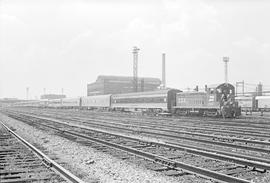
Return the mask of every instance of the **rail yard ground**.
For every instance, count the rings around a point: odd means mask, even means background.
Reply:
[[[270,182],[269,172],[270,168],[270,132],[270,119],[268,113],[261,117],[258,113],[235,119],[228,119],[189,117],[177,117],[149,116],[132,113],[128,113],[64,109],[34,108],[11,108],[1,110],[0,120],[30,142],[45,150],[49,157],[55,158],[62,163],[64,167],[86,182],[214,182],[254,182],[263,183]]]

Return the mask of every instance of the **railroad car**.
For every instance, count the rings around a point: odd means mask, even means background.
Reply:
[[[258,109],[258,110],[262,112],[267,111],[269,112],[270,110],[270,96],[257,96],[256,98]]]
[[[64,108],[79,108],[80,106],[80,97],[76,97],[78,98],[63,98],[62,101],[62,105],[60,105]]]
[[[238,103],[238,106],[241,107],[241,111],[245,112],[247,115],[248,111],[251,115],[253,110],[254,111],[255,111],[257,107],[255,98],[254,96],[237,96],[236,98],[235,96],[235,101],[239,102]]]
[[[116,94],[111,96],[111,107],[113,110],[132,111],[137,111],[137,110],[149,112],[170,112],[173,106],[175,106],[175,99],[176,93],[180,92],[180,90],[171,89],[167,89],[165,90],[150,91],[144,92],[130,93],[120,94]]]
[[[235,90],[234,86],[228,83],[224,83],[217,85],[213,85],[203,92],[194,91],[192,92],[182,92],[176,94],[176,105],[174,108],[174,113],[179,114],[184,114],[186,115],[193,114],[209,116],[216,116],[231,117],[240,115],[240,110],[237,103],[234,99],[235,95]]]
[[[62,107],[62,99],[51,99],[53,100],[48,100],[48,107],[50,107],[55,108]]]
[[[38,107],[40,105],[40,101],[38,100],[26,100],[28,101],[24,101],[16,103],[13,105],[15,106],[30,107]]]
[[[96,109],[100,108],[105,109],[110,109],[111,105],[111,95],[97,95],[95,96],[81,97],[81,108],[86,109]]]

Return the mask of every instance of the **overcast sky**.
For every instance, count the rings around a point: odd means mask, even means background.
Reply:
[[[62,88],[69,97],[86,95],[86,88],[87,84],[95,81],[98,75],[132,75],[132,47],[137,45],[140,49],[139,56],[139,76],[156,77],[161,78],[161,53],[166,52],[167,72],[167,83],[168,87],[184,88],[224,82],[224,65],[222,61],[222,56],[229,56],[229,81],[233,83],[244,80],[248,83],[257,83],[261,82],[266,85],[270,84],[269,70],[270,66],[270,1],[266,0],[166,0],[151,0],[147,1],[139,0],[99,0],[0,0],[0,97],[11,97],[26,98],[26,87],[30,87],[30,96],[33,98],[43,93],[43,88],[46,88],[47,93],[60,93]]]

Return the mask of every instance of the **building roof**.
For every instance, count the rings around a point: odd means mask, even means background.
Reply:
[[[112,80],[118,80],[122,81],[125,80],[129,80],[127,81],[133,80],[133,77],[131,76],[116,76],[104,75],[100,75],[99,77],[98,75],[96,82],[102,81],[106,79],[109,80],[107,79]],[[146,82],[155,82],[159,84],[161,83],[161,80],[159,78],[145,77],[138,77],[138,80],[142,80],[142,79]]]

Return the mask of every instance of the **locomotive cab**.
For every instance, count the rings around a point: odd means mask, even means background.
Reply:
[[[216,101],[219,105],[220,109],[217,111],[224,117],[222,118],[229,117],[234,117],[240,112],[236,109],[238,109],[238,106],[236,102],[235,101],[235,90],[234,86],[228,83],[223,83],[214,88],[212,88],[209,90],[214,89],[214,93],[216,100]],[[210,91],[210,96],[212,95]]]

